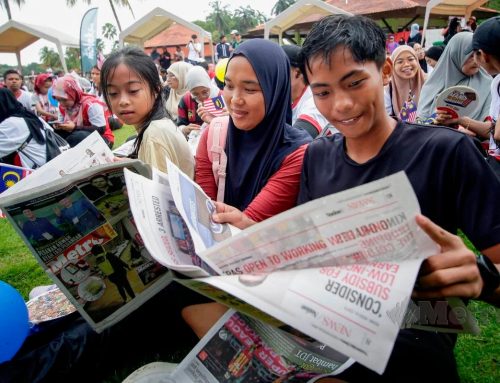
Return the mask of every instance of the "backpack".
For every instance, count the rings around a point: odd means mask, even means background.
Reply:
[[[46,153],[46,162],[48,162],[57,156],[64,151],[70,148],[69,144],[60,136],[52,130],[44,128],[45,135]],[[29,143],[33,137],[31,131],[26,140],[22,143],[20,147],[10,154],[0,159],[0,163],[1,162],[14,165],[21,166],[21,161],[19,155],[26,147]],[[26,157],[34,163],[33,169],[38,169],[41,165],[37,164],[36,161],[24,152],[23,153]]]
[[[208,128],[207,143],[208,158],[212,164],[212,171],[214,176],[215,182],[218,187],[217,192],[217,201],[223,203],[225,191],[225,184],[227,161],[227,157],[224,150],[226,142],[228,124],[229,120],[227,116],[223,117],[217,117],[212,120]]]

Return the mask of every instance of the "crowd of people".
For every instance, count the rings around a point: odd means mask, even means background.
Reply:
[[[213,71],[200,65],[203,46],[193,34],[187,58],[154,51],[149,55],[131,46],[111,54],[101,67],[92,69],[93,87],[86,93],[76,77],[69,75],[54,79],[44,74],[37,76],[34,98],[21,89],[21,76],[14,70],[4,75],[7,90],[0,91],[0,158],[9,154],[17,130],[53,129],[46,124],[55,120],[54,129],[73,146],[96,129],[111,147],[113,140],[112,123],[133,125],[137,133],[129,155],[166,172],[166,157],[196,181],[216,203],[215,222],[228,223],[243,229],[295,206],[405,170],[417,196],[423,214],[416,217],[418,224],[442,249],[423,263],[413,295],[415,299],[441,299],[457,296],[466,299],[478,299],[500,305],[500,204],[497,194],[500,189],[500,177],[494,170],[500,160],[500,88],[497,75],[500,71],[500,17],[491,18],[477,27],[472,19],[469,31],[462,31],[451,21],[443,36],[446,45],[424,50],[418,24],[412,25],[408,40],[399,45],[370,19],[358,16],[335,15],[323,18],[313,26],[302,46],[281,46],[259,38],[243,42],[236,30],[233,46],[222,35],[217,48],[218,62]],[[355,363],[337,377],[346,381],[459,381],[453,350],[457,336],[410,329],[401,330],[383,376]],[[179,311],[197,336],[203,336],[227,308],[222,305],[186,294]],[[475,89],[480,106],[467,116],[454,117],[437,109],[436,98],[444,89],[461,84]],[[222,146],[227,164],[224,179],[214,176],[211,149],[215,129],[222,129]],[[483,254],[477,258],[456,234],[459,228]],[[482,153],[475,141],[486,146]]]

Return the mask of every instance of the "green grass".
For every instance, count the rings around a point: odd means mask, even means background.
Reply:
[[[476,315],[481,329],[481,334],[477,336],[467,335],[460,335],[455,350],[460,375],[462,383],[496,383],[500,381],[500,311],[482,302],[471,302],[469,306],[472,312]],[[0,279],[12,285],[27,299],[30,290],[35,286],[51,283],[50,279],[48,278],[17,234],[6,219],[1,219],[0,224]],[[142,361],[139,356],[136,365],[116,370],[104,381],[108,383],[120,382],[135,369],[153,360]],[[123,143],[126,138],[135,133],[133,127],[125,126],[115,132],[115,147]],[[157,360],[178,362],[189,350],[178,350],[171,354],[163,355]],[[464,240],[472,247],[465,237]]]
[[[135,129],[133,126],[129,125],[123,125],[122,128],[113,131],[115,138],[114,148],[116,148],[122,144],[127,138],[136,133]]]

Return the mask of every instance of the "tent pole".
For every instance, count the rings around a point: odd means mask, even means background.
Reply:
[[[63,69],[65,73],[68,73],[68,69],[66,63],[62,47],[63,46],[59,43],[56,44],[57,49]]]
[[[15,52],[17,60],[19,72],[22,74],[22,66],[21,59],[20,50],[16,50],[16,52]]]

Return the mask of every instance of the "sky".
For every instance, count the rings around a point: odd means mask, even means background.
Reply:
[[[97,34],[100,35],[101,28],[107,21],[116,25],[108,0],[93,0],[91,5],[86,5],[82,0],[73,8],[66,7],[66,0],[26,0],[21,9],[11,1],[10,6],[13,20],[41,26],[48,25],[52,28],[78,38],[81,19],[87,10],[93,7],[98,7]],[[135,15],[135,21],[128,8],[115,6],[122,28],[125,29],[150,11],[156,7],[160,7],[188,21],[204,20],[211,10],[207,0],[129,0]],[[252,8],[260,11],[269,17],[275,0],[221,0],[222,5],[229,4],[232,10],[241,6],[251,5]],[[42,47],[47,46],[55,49],[55,45],[45,40],[40,40],[21,51],[21,61],[24,66],[32,62],[39,62],[39,52]],[[0,53],[0,64],[17,65],[16,55]],[[0,25],[8,21],[6,12],[0,7]]]

